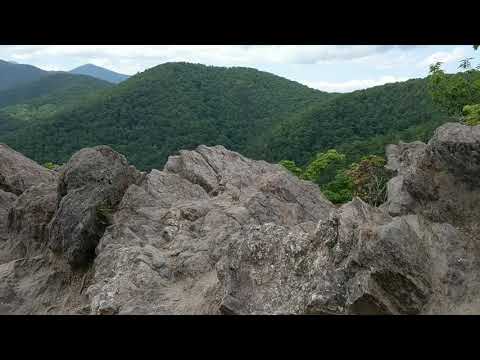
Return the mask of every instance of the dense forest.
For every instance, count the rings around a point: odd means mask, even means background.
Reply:
[[[1,139],[28,156],[42,163],[48,161],[63,162],[74,152],[83,147],[101,144],[106,144],[125,154],[137,167],[144,169],[155,167],[161,168],[169,155],[182,148],[191,148],[201,144],[213,145],[221,144],[235,151],[246,152],[260,135],[270,130],[277,121],[308,106],[326,101],[339,95],[322,92],[271,74],[248,68],[226,68],[184,63],[167,63],[145,71],[112,88],[84,101],[81,105],[62,112],[40,123],[33,124]]]
[[[366,181],[376,174],[376,184],[385,185],[389,175],[383,172],[385,144],[401,141],[428,140],[435,128],[446,121],[455,120],[455,113],[442,106],[439,96],[432,96],[432,80],[439,81],[435,76],[384,85],[344,94],[322,92],[272,74],[248,68],[228,68],[186,63],[166,63],[140,73],[117,85],[113,85],[90,77],[63,73],[47,77],[0,93],[0,140],[41,163],[63,163],[76,151],[84,147],[105,144],[126,155],[133,164],[141,169],[162,168],[168,156],[181,149],[191,149],[200,144],[213,145],[219,144],[252,158],[278,162],[297,175],[317,183],[332,201],[343,202],[360,193],[373,184]],[[448,84],[479,79],[479,71],[472,70],[452,76],[445,74]],[[356,179],[362,179],[355,190],[351,181],[354,173]],[[449,85],[446,89],[453,92],[462,87]],[[379,197],[371,199],[371,203],[382,202]]]
[[[306,164],[316,153],[332,148],[341,148],[352,161],[357,160],[366,153],[382,154],[386,143],[407,135],[406,140],[419,137],[429,137],[428,133],[446,119],[445,113],[437,109],[427,91],[427,81],[423,79],[415,79],[404,82],[388,84],[346,94],[334,98],[324,104],[316,104],[290,116],[279,123],[263,138],[262,146],[254,150],[259,155],[273,161],[277,161],[286,158],[293,160],[300,164]]]

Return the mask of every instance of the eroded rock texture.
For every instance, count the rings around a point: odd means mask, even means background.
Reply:
[[[423,314],[480,313],[480,250],[479,246],[480,184],[480,128],[450,123],[439,128],[428,144],[416,143],[392,145],[387,148],[388,167],[396,173],[388,185],[388,201],[377,209],[357,199],[340,207],[333,206],[321,193],[316,185],[298,179],[279,166],[248,159],[221,146],[202,147],[170,157],[164,169],[143,174],[131,167],[123,156],[104,146],[78,151],[57,175],[47,171],[33,182],[17,180],[42,168],[6,147],[2,147],[2,156],[24,164],[18,176],[13,166],[1,167],[3,185],[0,191],[0,312],[11,313],[140,314]]]

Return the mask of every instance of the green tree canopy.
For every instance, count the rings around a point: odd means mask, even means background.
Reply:
[[[430,65],[429,83],[428,87],[434,102],[450,114],[470,125],[477,125],[478,114],[475,105],[480,103],[480,72],[476,70],[472,69],[472,64],[473,56],[460,61],[459,68],[465,71],[455,74],[446,74],[441,67],[442,63],[440,62]],[[474,48],[475,50],[479,47],[475,44]]]
[[[295,175],[299,177],[302,174],[303,170],[294,163],[296,162],[289,160],[283,160],[278,163],[288,170]]]
[[[318,183],[321,175],[328,167],[345,159],[345,155],[338,152],[334,149],[331,149],[324,153],[319,153],[315,156],[314,160],[309,163],[302,175],[303,178]]]

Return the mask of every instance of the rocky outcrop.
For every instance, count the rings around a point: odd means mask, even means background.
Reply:
[[[318,220],[328,215],[335,207],[322,196],[315,185],[297,179],[278,166],[259,161],[249,160],[220,146],[210,147],[201,146],[194,151],[182,151],[179,156],[170,157],[163,171],[153,170],[140,186],[132,185],[126,193],[114,217],[112,226],[108,228],[97,248],[94,284],[87,289],[92,302],[92,312],[102,314],[150,313],[161,314],[202,313],[219,313],[223,296],[222,287],[218,280],[216,264],[228,249],[230,243],[250,226],[270,222],[286,228],[313,229]]]
[[[479,236],[480,166],[480,128],[448,123],[438,129],[429,143],[402,143],[387,147],[388,168],[396,174],[388,183],[388,201],[377,209],[357,198],[339,208],[330,203],[314,184],[298,179],[279,166],[248,159],[221,146],[202,146],[170,157],[164,169],[142,174],[130,166],[124,157],[105,146],[80,150],[61,170],[57,181],[31,184],[17,193],[0,191],[0,239],[5,256],[0,267],[0,311],[12,313],[165,314],[429,314],[480,313],[480,240]]]

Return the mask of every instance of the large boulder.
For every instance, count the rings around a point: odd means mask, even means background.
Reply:
[[[59,204],[49,228],[49,243],[50,249],[57,253],[61,253],[73,267],[85,266],[93,259],[95,248],[107,225],[111,215],[122,198],[129,185],[139,181],[141,174],[133,167],[129,165],[125,157],[117,153],[107,146],[98,146],[96,147],[83,149],[73,155],[69,162],[61,169],[58,188]]]

